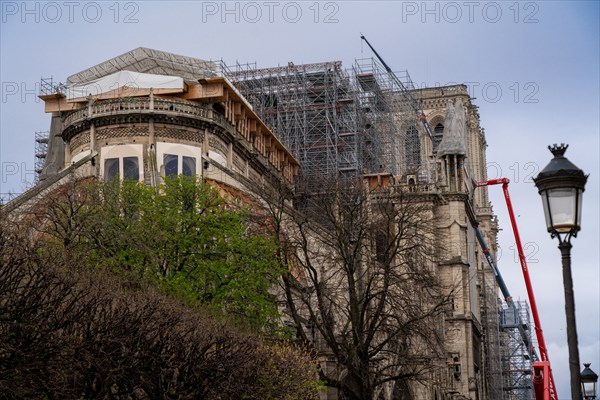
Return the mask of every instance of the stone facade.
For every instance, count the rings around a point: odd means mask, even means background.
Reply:
[[[439,198],[436,202],[436,214],[438,218],[438,240],[440,244],[439,273],[449,287],[455,288],[452,306],[445,314],[446,347],[448,352],[447,371],[442,398],[495,399],[500,393],[491,389],[501,386],[498,353],[499,343],[488,341],[489,331],[498,331],[498,325],[490,325],[489,315],[498,315],[498,290],[493,275],[475,236],[475,229],[479,228],[492,251],[496,255],[497,223],[490,204],[486,187],[476,187],[476,183],[486,181],[486,143],[477,108],[471,101],[465,85],[450,86],[417,90],[412,94],[420,100],[434,134],[433,142],[427,138],[423,127],[419,127],[422,144],[422,164],[430,180],[434,181]],[[449,156],[440,156],[437,151],[445,135],[448,100],[461,104],[465,117],[465,155],[457,153]]]

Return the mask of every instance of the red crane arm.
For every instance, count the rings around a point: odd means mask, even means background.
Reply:
[[[533,383],[537,400],[558,400],[554,380],[543,333],[536,302],[522,245],[508,189],[509,179],[505,178],[500,178],[478,183],[478,187],[502,184],[503,191],[506,202],[518,252],[520,263],[522,270],[533,317],[540,355],[541,361],[537,361],[533,363],[534,371]]]

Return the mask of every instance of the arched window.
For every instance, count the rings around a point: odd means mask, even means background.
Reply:
[[[165,176],[168,177],[176,177],[178,174],[178,157],[177,155],[169,154],[164,154],[164,158]]]
[[[100,161],[101,169],[100,173],[104,176],[105,180],[116,178],[136,181],[143,180],[143,168],[141,168],[140,160],[142,160],[142,146],[137,144],[130,144],[128,145],[119,145],[103,146],[101,150],[101,157]]]
[[[139,181],[140,176],[139,175],[139,164],[138,157],[123,157],[123,175],[124,179],[135,181]]]
[[[105,180],[108,180],[116,178],[121,175],[123,179],[138,181],[140,177],[139,168],[139,164],[138,157],[133,156],[131,157],[126,157],[122,158],[122,168],[120,168],[120,158],[106,158],[104,161],[104,176]],[[123,172],[120,175],[120,169]]]
[[[186,176],[192,176],[196,175],[196,158],[187,156],[181,156],[174,154],[168,154],[164,153],[164,175],[167,177],[175,177],[179,174]]]
[[[413,169],[421,165],[421,149],[419,137],[417,129],[413,126],[407,130],[405,140],[405,150],[406,168]]]
[[[436,151],[438,146],[442,139],[444,130],[444,126],[442,123],[438,123],[434,128],[433,144],[432,142],[434,152]]]
[[[194,157],[182,156],[182,175],[187,176],[194,176],[196,173],[196,158]]]
[[[118,177],[119,173],[119,158],[107,158],[104,162],[104,176],[105,180],[109,180]]]

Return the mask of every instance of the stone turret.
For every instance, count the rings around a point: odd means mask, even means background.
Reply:
[[[437,152],[438,158],[442,158],[447,155],[466,155],[465,141],[466,125],[465,118],[466,118],[461,97],[454,100],[449,99],[447,102],[446,125],[443,137],[438,147]]]
[[[454,100],[447,100],[446,125],[443,137],[437,149],[437,157],[442,160],[443,175],[449,192],[458,192],[462,191],[463,173],[464,161],[466,154],[465,138],[466,128],[466,116],[461,97]]]

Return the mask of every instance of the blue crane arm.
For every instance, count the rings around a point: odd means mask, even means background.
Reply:
[[[495,276],[495,278],[502,293],[506,302],[512,302],[512,298],[506,285],[491,254],[490,250],[487,245],[479,228],[477,226],[476,231],[476,235],[479,243],[482,249],[486,259],[492,270]]]
[[[524,344],[532,354],[533,358],[537,360],[538,358],[537,354],[529,338],[526,333],[519,315],[513,300],[499,270],[487,244],[479,228],[475,227],[476,236],[485,256],[485,257],[493,272],[497,283],[510,310],[512,310],[517,320],[517,326]]]

